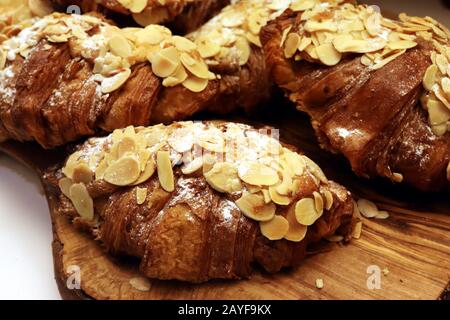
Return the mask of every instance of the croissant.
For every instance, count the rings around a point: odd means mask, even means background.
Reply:
[[[265,72],[263,55],[260,51],[246,52],[246,61],[235,59],[241,53],[240,45],[249,50],[250,45],[240,37],[238,42],[230,41],[219,47],[221,59],[226,58],[226,62],[216,65],[216,75],[209,70],[203,55],[212,47],[202,46],[202,37],[190,36],[198,45],[183,37],[173,36],[167,28],[151,25],[144,28],[130,28],[120,29],[111,25],[100,18],[87,15],[73,16],[55,13],[42,19],[16,36],[3,43],[0,52],[0,140],[11,139],[22,141],[36,141],[46,148],[52,148],[101,131],[111,132],[115,129],[133,125],[138,126],[184,119],[202,110],[208,110],[218,113],[226,113],[241,105],[248,111],[269,97],[268,76]],[[219,59],[208,53],[210,64]],[[237,28],[230,28],[231,32],[239,32]]]
[[[50,13],[53,8],[45,3],[36,3],[41,1],[17,0],[4,0],[0,2],[0,44],[9,38],[18,34],[22,30],[32,24],[35,17],[41,17]]]
[[[196,29],[215,14],[222,8],[230,3],[230,0],[168,0],[164,1],[154,0],[133,0],[129,1],[113,0],[103,0],[99,1],[83,0],[50,0],[57,7],[66,11],[76,6],[80,8],[82,12],[101,12],[106,14],[111,12],[126,16],[131,16],[135,22],[144,27],[151,24],[169,24],[171,28],[179,32],[186,33]]]
[[[424,191],[448,190],[450,185],[450,83],[449,74],[450,49],[449,44],[450,32],[441,24],[429,17],[424,19],[401,14],[398,20],[387,19],[371,7],[334,1],[327,7],[316,5],[319,1],[310,1],[300,10],[288,10],[281,16],[267,25],[261,32],[261,40],[265,50],[267,67],[270,71],[276,84],[281,87],[297,108],[310,116],[321,146],[335,153],[342,153],[350,162],[354,172],[363,177],[386,177],[397,183],[402,181]]]
[[[130,127],[115,130],[111,135],[101,138],[92,138],[77,148],[61,168],[52,169],[45,176],[46,180],[60,190],[59,205],[61,213],[71,218],[76,226],[89,231],[112,254],[133,256],[140,259],[140,269],[146,277],[161,279],[174,279],[192,282],[202,282],[212,279],[234,279],[250,277],[254,263],[271,272],[276,272],[285,267],[296,267],[305,256],[307,246],[327,236],[339,235],[346,239],[351,238],[356,219],[353,215],[353,201],[349,192],[341,186],[327,179],[319,167],[308,158],[279,143],[272,128],[256,129],[246,125],[224,122],[177,122],[168,126]]]

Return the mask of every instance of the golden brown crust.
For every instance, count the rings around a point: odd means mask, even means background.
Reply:
[[[336,66],[328,67],[305,60],[296,62],[287,58],[280,47],[283,30],[291,26],[293,29],[301,27],[300,14],[287,11],[284,15],[271,23],[262,31],[261,37],[266,54],[266,62],[276,83],[285,90],[287,96],[297,105],[298,109],[309,114],[322,146],[334,152],[343,153],[349,160],[354,171],[359,175],[367,177],[382,176],[397,182],[404,181],[422,190],[431,191],[448,189],[450,183],[446,176],[446,168],[450,159],[450,136],[448,132],[440,137],[434,134],[427,118],[427,113],[418,103],[421,95],[424,91],[422,84],[425,72],[432,62],[430,58],[431,52],[429,42],[419,39],[419,44],[378,70],[373,70],[361,63],[361,55],[349,55]]]
[[[54,43],[51,36],[40,40],[25,53],[15,54],[14,59],[8,58],[4,68],[0,73],[0,135],[2,139],[8,138],[23,141],[37,140],[44,148],[52,148],[101,131],[111,132],[115,129],[133,125],[137,126],[184,119],[202,110],[209,110],[218,113],[230,112],[240,105],[249,111],[268,97],[270,90],[269,80],[265,68],[263,54],[259,48],[255,48],[246,64],[238,67],[233,71],[215,76],[204,67],[210,80],[200,79],[190,74],[189,79],[196,79],[207,83],[206,89],[198,90],[182,83],[172,86],[164,83],[171,77],[161,78],[145,58],[117,70],[118,74],[128,71],[129,75],[124,85],[110,92],[104,92],[105,79],[98,70],[99,64],[95,59],[88,58],[76,41],[72,39],[67,42]],[[101,25],[87,30],[90,38],[100,34],[100,29],[110,27],[105,22],[97,22]],[[123,30],[124,34],[136,34],[137,30]],[[52,23],[67,17],[56,15]],[[8,43],[6,53],[11,51],[12,44]],[[88,23],[94,23],[96,18],[89,18]],[[170,39],[181,41],[178,36]],[[199,63],[205,63],[198,56]],[[114,32],[122,32],[116,28]]]
[[[305,256],[307,245],[337,232],[348,239],[355,223],[353,219],[353,204],[351,195],[341,186],[325,179],[312,163],[308,162],[302,174],[295,178],[297,191],[293,193],[289,205],[280,205],[276,207],[276,216],[287,217],[289,211],[296,210],[296,203],[301,199],[312,197],[313,193],[323,194],[330,191],[334,202],[329,210],[323,210],[323,214],[310,226],[303,241],[270,240],[261,233],[258,222],[249,217],[239,209],[237,199],[246,192],[229,193],[217,192],[201,169],[189,174],[184,174],[181,167],[176,165],[173,170],[175,183],[174,191],[166,191],[159,171],[140,185],[120,187],[112,185],[99,178],[86,185],[89,195],[93,198],[96,215],[94,220],[86,220],[80,216],[69,198],[61,193],[58,206],[60,213],[69,216],[82,229],[88,229],[113,254],[123,254],[141,259],[140,269],[147,277],[161,279],[175,279],[192,282],[202,282],[212,279],[231,279],[246,278],[251,275],[254,262],[269,272],[277,272],[283,268],[298,266]],[[97,153],[108,145],[108,140],[94,139],[79,147],[76,157],[90,163]],[[48,182],[55,185],[72,169],[73,161],[69,159],[62,172],[58,171],[50,173],[47,177]],[[231,128],[247,130],[249,137],[255,132],[252,127],[222,123],[205,123],[226,132]],[[165,127],[156,127],[161,132],[156,136],[165,136],[164,131],[173,132],[191,124],[180,123]],[[145,199],[141,203],[137,195],[138,189],[145,189]],[[94,175],[98,177],[99,172],[95,171]],[[236,131],[229,131],[228,135]]]
[[[167,0],[163,2],[156,0],[149,0],[144,10],[138,13],[134,13],[117,0],[103,0],[99,1],[83,0],[52,0],[55,6],[64,11],[67,7],[75,5],[79,7],[83,13],[92,12],[99,12],[107,15],[114,13],[125,16],[132,16],[139,15],[135,18],[135,22],[142,25],[143,21],[147,21],[153,24],[164,24],[169,25],[171,29],[182,34],[185,34],[196,29],[209,19],[222,8],[231,2],[228,0]],[[113,19],[119,18],[120,23],[120,16],[118,17],[113,17]],[[143,15],[143,18],[138,17]]]

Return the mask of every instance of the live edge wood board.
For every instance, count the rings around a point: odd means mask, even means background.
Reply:
[[[58,214],[55,209],[56,201],[50,190],[44,185],[49,205],[54,234],[53,249],[56,276],[62,296],[67,299],[263,299],[449,299],[450,259],[450,197],[449,193],[433,194],[424,194],[404,186],[394,186],[389,182],[379,180],[369,181],[355,177],[345,159],[319,150],[307,118],[285,106],[272,105],[271,114],[263,114],[264,123],[280,128],[282,140],[297,146],[321,165],[328,176],[349,188],[355,196],[374,200],[380,208],[391,212],[387,220],[365,220],[361,238],[346,245],[331,243],[324,243],[317,247],[299,268],[272,275],[256,272],[251,279],[238,281],[214,281],[199,285],[191,285],[179,282],[152,281],[149,292],[139,292],[128,283],[130,279],[139,276],[137,261],[107,255],[101,245],[82,232],[77,231],[65,217]],[[61,151],[43,151],[37,145],[8,142],[0,145],[1,150],[21,161],[40,174],[44,169],[61,158]],[[81,290],[68,290],[66,284],[68,275],[67,270],[72,264],[81,268]],[[376,266],[385,271],[381,273],[381,289],[368,289],[367,282],[371,274],[367,272],[368,266]],[[321,278],[324,282],[323,289],[316,289],[315,280]],[[232,119],[244,122],[244,118],[238,115]],[[250,124],[261,125],[261,120],[257,119]]]

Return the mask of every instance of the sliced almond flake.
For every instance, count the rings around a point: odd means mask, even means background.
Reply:
[[[305,30],[311,33],[317,31],[325,31],[336,32],[338,27],[337,26],[333,21],[328,21],[320,22],[312,20],[309,20],[305,23],[304,28]]]
[[[248,61],[251,53],[251,49],[247,39],[243,38],[244,37],[239,37],[236,42],[235,46],[239,53],[239,65],[243,66],[243,65],[247,64]]]
[[[440,37],[445,40],[447,40],[449,38],[446,32],[442,30],[438,27],[434,25],[432,27],[433,32]]]
[[[306,53],[313,59],[317,60],[319,59],[316,48],[315,46],[311,44],[311,45],[308,46],[305,50]]]
[[[436,97],[449,109],[450,109],[450,101],[448,101],[444,93],[441,88],[438,84],[437,84],[433,86],[433,90],[432,90]]]
[[[389,218],[390,215],[389,214],[387,211],[379,211],[377,215],[374,217],[377,219],[385,219]]]
[[[313,194],[314,199],[315,203],[315,208],[319,216],[321,216],[323,213],[324,206],[324,202],[322,197],[321,194],[315,191]]]
[[[199,134],[198,141],[197,140],[198,145],[207,150],[213,152],[220,153],[224,152],[225,148],[225,141],[223,136],[222,135],[221,131],[215,128],[211,128],[209,129],[204,131]]]
[[[231,193],[239,191],[243,188],[242,184],[237,174],[237,170],[234,165],[226,162],[222,162],[214,164],[213,168],[206,173],[205,177],[210,186],[217,191],[224,193]]]
[[[53,12],[53,8],[49,2],[45,0],[28,0],[28,5],[31,12],[36,16],[43,17]]]
[[[374,52],[383,49],[387,44],[387,40],[380,38],[375,38],[364,40],[356,40],[349,36],[338,36],[333,40],[333,44],[337,51],[344,53],[348,52],[359,53],[365,53]]]
[[[438,54],[436,57],[436,64],[439,69],[439,70],[441,73],[442,74],[446,74],[447,68],[449,63],[448,62],[446,56],[442,54]]]
[[[6,54],[3,49],[0,48],[0,70],[3,70],[5,67],[7,58]]]
[[[182,84],[188,77],[188,75],[185,69],[182,65],[179,65],[175,72],[163,80],[162,84],[166,87],[173,87],[177,85]]]
[[[118,158],[120,158],[130,153],[135,153],[137,150],[137,145],[136,140],[133,138],[135,137],[125,136],[118,142],[117,147],[117,154]]]
[[[381,34],[382,32],[381,21],[381,17],[380,13],[376,12],[371,13],[373,14],[368,15],[364,21],[364,25],[366,29],[370,35],[375,37]]]
[[[190,162],[189,163],[185,163],[181,168],[181,172],[184,174],[190,174],[195,172],[199,170],[203,167],[203,160],[201,157],[197,157],[199,158],[196,158]]]
[[[271,220],[269,221],[264,221],[260,222],[260,226],[261,234],[270,240],[279,240],[285,237],[289,229],[289,223],[284,217],[277,215]]]
[[[292,29],[292,25],[291,24],[288,28],[284,29],[282,35],[280,43],[280,47],[283,47],[288,34],[289,34],[290,30]]]
[[[115,35],[109,39],[109,47],[112,53],[120,57],[125,58],[129,57],[132,53],[132,48],[129,42],[124,36],[120,35]]]
[[[147,188],[143,188],[137,187],[136,190],[136,200],[138,205],[142,205],[145,201],[147,197],[147,192],[148,192]]]
[[[337,51],[331,43],[326,43],[316,47],[316,51],[319,59],[324,65],[329,66],[333,66],[339,63],[342,57],[341,53]]]
[[[270,199],[276,204],[285,206],[290,204],[291,200],[291,198],[285,195],[278,193],[276,187],[272,186],[270,188],[269,186],[269,191]]]
[[[363,55],[362,57],[361,55],[361,63],[366,66],[369,66],[373,65],[373,60],[370,59],[367,55]]]
[[[258,186],[254,186],[249,184],[246,184],[247,191],[253,194],[257,193],[262,192],[262,187]]]
[[[175,150],[180,153],[183,153],[188,151],[192,149],[193,147],[194,141],[194,137],[193,132],[191,128],[178,128],[180,129],[176,129],[168,139],[168,144]]]
[[[447,176],[447,180],[449,180],[450,182],[450,160],[449,162],[446,169]]]
[[[324,205],[326,210],[330,210],[332,208],[334,200],[333,195],[330,191],[326,190],[325,189],[324,194],[325,203]]]
[[[287,37],[285,43],[284,50],[284,54],[286,58],[290,58],[294,55],[298,48],[301,40],[299,35],[295,33],[290,33]]]
[[[74,168],[79,162],[83,162],[81,159],[82,155],[81,151],[78,151],[70,155],[62,171],[65,176],[71,178],[73,177],[73,172]]]
[[[158,176],[161,186],[165,191],[169,192],[173,192],[175,188],[174,181],[174,176],[171,162],[169,152],[165,151],[157,151],[157,168]]]
[[[308,37],[303,37],[300,42],[298,46],[298,50],[300,51],[304,51],[312,42],[312,39]]]
[[[230,11],[225,14],[220,15],[220,20],[223,26],[226,27],[232,28],[233,27],[237,27],[243,24],[245,17],[243,14],[237,12],[231,11]]]
[[[305,11],[309,9],[311,9],[317,4],[316,0],[295,0],[291,1],[290,9],[296,12],[297,11]]]
[[[78,163],[73,169],[72,179],[74,183],[83,183],[87,185],[88,184],[93,180],[93,173],[92,171],[87,164],[83,163]]]
[[[372,218],[378,215],[378,209],[376,205],[372,201],[365,199],[359,199],[357,202],[358,208],[362,215],[366,217],[367,218]]]
[[[245,216],[252,219],[256,221],[268,221],[272,220],[275,215],[276,208],[275,204],[271,203],[269,204],[265,204],[263,196],[256,194],[244,193],[241,198],[236,201],[236,204]]]
[[[440,137],[446,134],[447,131],[450,131],[450,126],[446,124],[441,124],[439,125],[431,125],[431,128],[433,132],[436,136]]]
[[[151,178],[155,172],[156,170],[156,164],[154,159],[152,158],[151,158],[146,161],[146,164],[143,170],[140,175],[134,183],[131,184],[134,185],[139,185],[145,182]],[[142,169],[142,164],[141,167]]]
[[[284,238],[290,241],[297,242],[299,242],[303,240],[306,236],[307,231],[308,227],[301,224],[297,222],[295,211],[295,205],[291,205],[287,212],[286,219],[288,221],[289,225],[289,229]]]
[[[441,81],[441,87],[448,100],[450,101],[450,78],[446,77],[443,77]]]
[[[251,33],[246,33],[246,36],[247,40],[258,47],[262,47],[262,45],[259,37]]]
[[[70,197],[69,197],[76,210],[80,217],[88,221],[93,220],[94,216],[94,208],[93,201],[88,192],[86,186],[82,183],[78,183],[71,186],[69,191]]]
[[[323,279],[319,279],[321,278],[317,279],[316,278],[315,285],[316,283],[316,288],[321,289],[323,289],[324,285]]]
[[[295,207],[295,213],[297,221],[301,224],[306,226],[310,226],[314,224],[316,220],[320,218],[320,214],[317,211],[315,207],[315,202],[313,199],[309,198],[305,198],[298,201]]]
[[[285,150],[284,155],[283,153],[282,158],[286,160],[286,164],[291,171],[291,172],[297,176],[302,176],[306,168],[307,162],[306,164],[305,158],[294,152],[288,151]]]
[[[126,69],[126,70],[120,72],[112,77],[106,78],[102,81],[101,87],[102,93],[110,93],[118,89],[127,81],[131,74],[131,70],[130,69]]]
[[[59,187],[61,191],[66,197],[70,198],[70,189],[74,183],[73,183],[72,179],[65,177],[61,179],[60,179],[58,183]]]
[[[140,277],[130,278],[129,284],[135,289],[142,292],[146,292],[150,291],[151,287],[151,284],[148,278]]]
[[[208,85],[208,80],[199,78],[197,77],[190,77],[181,83],[187,89],[191,91],[196,93],[201,92],[206,89],[206,88]]]
[[[139,162],[136,156],[132,155],[127,156],[123,157],[110,165],[105,171],[104,176],[104,180],[111,184],[119,186],[125,186],[130,185],[136,181],[139,177],[141,172]]]
[[[171,38],[171,42],[174,44],[175,44],[176,49],[181,52],[190,52],[195,50],[198,49],[196,44],[190,40],[186,38],[179,36],[174,36]]]
[[[261,189],[262,194],[263,194],[264,201],[267,205],[268,204],[272,201],[269,190],[265,189]]]
[[[436,82],[437,78],[438,67],[434,64],[433,64],[429,66],[426,71],[423,80],[423,85],[426,90],[431,91],[432,91],[433,86]]]
[[[200,39],[197,43],[198,49],[200,53],[203,58],[208,58],[216,56],[220,51],[220,46],[213,42],[208,39]]]
[[[417,46],[417,42],[408,40],[398,40],[400,41],[390,42],[388,43],[388,47],[393,50],[405,49],[409,49],[414,47]]]
[[[363,223],[362,221],[358,221],[355,225],[355,226],[352,232],[352,237],[356,239],[359,239],[361,235]]]
[[[265,186],[270,186],[274,185],[279,182],[279,177],[276,171],[269,167],[260,163],[256,162],[244,162],[239,165],[238,172],[240,178],[245,182],[252,185]]]
[[[404,178],[402,174],[398,173],[393,173],[392,178],[394,182],[400,183],[402,182]]]
[[[281,183],[277,184],[274,188],[280,195],[287,195],[292,194],[293,190],[293,181],[294,175],[292,171],[291,173],[291,170],[287,168],[287,163],[284,163],[283,166],[285,169],[281,171],[277,171],[280,173],[281,172],[282,179]],[[274,168],[273,165],[272,168]]]
[[[433,100],[430,99],[427,103],[427,107],[429,116],[429,118],[431,125],[438,125],[446,123],[450,118],[450,111],[441,101]]]
[[[212,76],[211,75],[205,62],[204,61],[193,57],[186,53],[182,53],[180,57],[181,62],[182,62],[184,67],[195,76],[202,79],[208,79]]]
[[[376,63],[372,66],[371,65],[371,70],[377,70],[383,67],[405,53],[406,51],[406,49],[404,49]]]
[[[326,184],[328,183],[328,180],[320,167],[313,161],[307,157],[306,156],[302,156],[306,163],[307,167],[311,172],[317,178],[322,182]]]
[[[174,47],[165,48],[151,56],[149,60],[151,63],[153,72],[159,77],[165,78],[169,76],[175,72],[180,64],[180,54],[178,50]]]

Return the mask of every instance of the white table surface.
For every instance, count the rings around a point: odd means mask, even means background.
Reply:
[[[52,252],[51,251],[52,234],[51,225],[47,204],[38,178],[33,172],[0,152],[0,299],[60,299],[60,297],[54,277]]]
[[[54,276],[51,246],[52,237],[51,224],[46,201],[38,179],[33,172],[0,153],[0,299],[60,299]],[[405,11],[411,14],[424,15],[430,15],[439,19],[450,26],[450,11],[442,6],[443,1],[437,0],[418,1],[404,0],[391,0],[387,1],[377,0],[368,0],[364,2],[377,4],[394,11]]]

